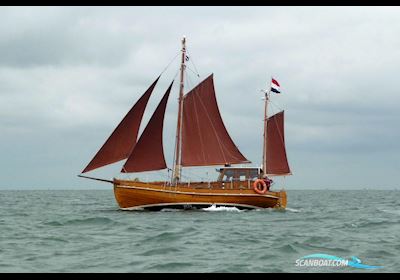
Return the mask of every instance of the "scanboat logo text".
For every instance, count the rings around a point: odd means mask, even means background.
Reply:
[[[311,254],[313,255],[308,255],[296,260],[296,266],[305,267],[351,267],[365,269],[373,269],[382,268],[382,266],[373,266],[362,264],[360,259],[354,256],[351,257],[351,261],[340,257],[324,254]]]

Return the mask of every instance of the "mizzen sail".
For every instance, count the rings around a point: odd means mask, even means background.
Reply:
[[[202,166],[246,163],[250,163],[241,153],[232,140],[226,129],[220,114],[216,99],[213,78],[212,74],[184,96],[183,105],[182,142],[182,156],[181,160],[182,166]]]
[[[163,126],[166,107],[168,99],[173,83],[173,81],[167,90],[147,125],[135,146],[132,152],[129,156],[122,169],[121,172],[125,173],[130,172],[138,172],[158,170],[167,168],[164,155],[163,146]]]
[[[103,166],[114,163],[127,158],[135,146],[141,121],[146,107],[153,90],[159,79],[159,76],[137,102],[126,115],[116,128],[91,161],[81,173],[84,173]]]
[[[267,127],[267,143],[266,166],[266,173],[269,175],[287,175],[291,174],[287,159],[285,146],[284,133],[284,111],[282,111],[268,118]]]

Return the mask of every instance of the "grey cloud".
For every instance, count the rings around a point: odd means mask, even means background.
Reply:
[[[61,186],[87,186],[93,184],[74,177],[91,158],[136,100],[179,51],[181,35],[188,35],[189,67],[194,63],[203,78],[213,71],[220,110],[230,134],[243,153],[257,165],[260,161],[263,105],[260,90],[266,88],[271,75],[281,82],[282,94],[273,96],[271,113],[284,109],[286,116],[286,138],[288,155],[294,175],[287,179],[288,187],[313,187],[383,185],[395,187],[399,178],[400,160],[395,156],[400,152],[398,124],[400,120],[397,71],[400,65],[399,7],[146,7],[6,7],[0,10],[2,21],[0,29],[0,127],[2,136],[0,140],[1,166],[4,170],[3,187],[21,186],[25,185],[57,187],[44,178],[52,179]],[[165,122],[165,153],[171,163],[176,119],[176,96],[171,95]],[[144,123],[148,120],[166,88],[178,69],[178,58],[163,75],[146,111]],[[117,164],[94,172],[99,175],[109,177],[118,174],[119,169]],[[191,86],[199,80],[189,70]],[[342,175],[344,181],[332,183],[336,178]],[[385,173],[386,177],[370,175],[377,172]],[[18,174],[22,165],[27,172],[23,175]]]

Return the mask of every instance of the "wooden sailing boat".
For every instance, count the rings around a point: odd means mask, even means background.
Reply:
[[[291,174],[287,160],[284,139],[284,111],[267,118],[267,111],[270,92],[266,92],[264,119],[264,132],[263,163],[262,167],[234,167],[230,165],[249,163],[236,146],[224,126],[217,104],[212,74],[184,95],[184,84],[186,52],[186,39],[182,38],[179,99],[173,172],[172,180],[164,181],[146,182],[135,180],[124,180],[120,179],[106,180],[81,175],[77,176],[113,183],[116,200],[120,208],[125,210],[144,209],[142,208],[157,210],[168,207],[177,208],[201,208],[213,205],[234,206],[241,209],[268,208],[285,208],[287,203],[286,190],[274,191],[270,190],[271,180],[266,176],[281,176]],[[126,159],[121,171],[123,173],[151,171],[167,169],[163,148],[163,126],[166,107],[173,82],[168,88],[142,134],[138,137],[139,128],[148,100],[160,77],[158,77],[126,115],[91,161],[82,172],[83,173]],[[212,166],[219,165],[217,180],[210,182],[183,181],[181,176],[183,167],[204,166]]]

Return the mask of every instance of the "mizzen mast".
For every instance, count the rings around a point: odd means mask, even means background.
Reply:
[[[182,49],[180,73],[180,83],[178,104],[178,114],[176,134],[176,138],[175,155],[173,173],[172,182],[176,184],[180,181],[182,165],[181,165],[182,133],[182,125],[183,107],[184,85],[184,73],[185,69],[186,47],[186,39],[185,35],[182,39]]]
[[[267,176],[267,135],[268,115],[268,104],[270,92],[270,90],[269,90],[265,92],[265,100],[264,119],[264,124],[263,143],[263,151],[262,168],[263,172],[262,176],[263,178]]]

